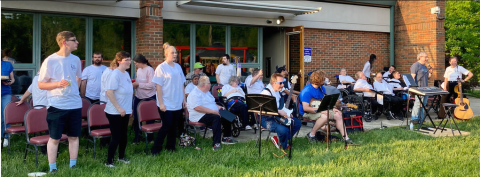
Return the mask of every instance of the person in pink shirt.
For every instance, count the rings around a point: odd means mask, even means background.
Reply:
[[[133,143],[139,143],[140,141],[141,133],[139,129],[138,124],[137,106],[139,102],[145,99],[151,99],[156,100],[156,89],[155,85],[152,81],[154,74],[154,70],[151,66],[147,59],[141,54],[137,54],[134,58],[134,64],[137,69],[135,82],[132,84],[135,90],[135,95],[133,103],[133,115],[134,119],[132,125],[134,128],[135,133],[135,137]],[[147,138],[149,142],[153,140],[153,134],[149,134]],[[147,122],[147,124],[154,123],[152,122]]]

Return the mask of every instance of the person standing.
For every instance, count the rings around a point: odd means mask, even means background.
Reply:
[[[108,77],[112,71],[116,69],[117,67],[115,62],[111,62],[110,66],[103,71],[101,78],[101,85],[100,100],[100,104],[103,104],[107,102],[108,101],[108,97],[106,95],[106,86],[108,79]]]
[[[1,60],[1,74],[2,78],[1,85],[1,112],[2,120],[1,130],[2,138],[4,138],[4,142],[3,147],[7,147],[9,143],[9,141],[5,138],[8,138],[8,134],[4,136],[5,129],[11,126],[9,125],[5,125],[3,122],[5,121],[4,116],[4,110],[8,103],[11,101],[12,93],[10,85],[14,83],[15,81],[13,71],[14,69],[12,64],[8,61]],[[10,79],[3,79],[4,77],[8,77]]]
[[[370,77],[371,73],[372,68],[373,70],[373,65],[376,59],[376,55],[375,54],[371,54],[370,57],[369,61],[366,62],[362,71],[367,78],[368,82],[371,83]]]
[[[111,72],[107,81],[106,85],[108,101],[105,107],[105,113],[110,125],[111,137],[111,141],[108,150],[107,162],[104,165],[108,167],[114,167],[114,163],[113,160],[118,146],[118,161],[127,164],[130,162],[125,157],[125,153],[127,142],[127,135],[129,118],[132,111],[132,104],[133,86],[129,74],[126,70],[130,67],[131,62],[130,53],[123,51],[117,53],[113,62],[115,62],[117,67],[114,71]]]
[[[147,59],[141,54],[137,54],[134,58],[134,63],[137,70],[136,79],[133,84],[133,88],[136,89],[135,95],[133,103],[133,115],[134,119],[132,125],[134,128],[135,133],[135,137],[133,143],[137,143],[140,142],[141,132],[138,126],[138,120],[137,107],[140,101],[147,99],[151,99],[155,100],[156,96],[155,83],[151,82],[154,76],[154,70],[151,66]],[[147,141],[153,141],[153,134],[148,134]],[[153,123],[155,121],[150,121],[146,123],[149,124]]]
[[[230,57],[228,54],[224,54],[222,57],[222,64],[217,67],[215,72],[216,76],[217,83],[223,85],[227,85],[230,77],[232,76],[236,76],[236,72],[234,66],[230,64]]]
[[[457,78],[458,80],[459,78],[462,83],[467,81],[471,79],[473,77],[473,73],[463,67],[459,65],[458,66],[458,61],[457,57],[454,56],[449,59],[450,66],[446,68],[446,70],[444,76],[444,84],[445,82],[444,90],[449,92],[448,98],[455,94],[456,95],[454,89],[457,84],[458,86],[458,83]],[[463,77],[462,79],[462,74],[467,76],[464,81]]]
[[[58,147],[63,132],[67,132],[70,156],[70,168],[76,166],[79,143],[79,138],[81,131],[81,113],[82,103],[79,91],[79,84],[81,76],[81,63],[79,58],[70,52],[77,50],[78,42],[74,33],[67,31],[63,31],[57,34],[56,40],[60,48],[57,52],[52,54],[45,59],[40,69],[38,84],[39,88],[43,90],[47,90],[47,98],[48,102],[47,109],[47,120],[49,133],[50,137],[47,144],[47,149],[50,172],[55,173],[57,170],[56,163]]]
[[[162,150],[162,148],[165,138],[167,138],[166,149],[170,151],[175,151],[177,125],[180,118],[183,117],[182,112],[182,108],[186,105],[184,84],[186,80],[180,65],[174,62],[177,56],[177,52],[174,46],[164,44],[165,61],[157,66],[153,80],[156,85],[157,103],[159,113],[162,119],[162,126],[158,132],[158,134],[155,139],[153,147],[151,151],[152,155],[158,155]]]
[[[85,68],[82,73],[81,92],[80,92],[82,97],[86,97],[92,104],[98,102],[100,98],[101,86],[101,77],[103,72],[104,72],[107,67],[103,65],[102,64],[103,58],[103,54],[99,52],[94,52],[92,60],[93,64]]]
[[[202,63],[198,62],[197,61],[194,65],[194,72],[191,72],[189,73],[185,76],[187,81],[186,81],[185,85],[187,86],[188,85],[192,82],[193,78],[193,75],[196,75],[200,77],[201,76],[206,76],[206,75],[203,71],[203,70],[205,67]]]
[[[432,68],[428,69],[427,69],[426,65],[428,60],[428,55],[427,53],[422,51],[422,52],[418,53],[417,56],[417,62],[416,62],[412,65],[410,69],[411,71],[411,76],[415,79],[413,80],[417,83],[418,87],[427,87],[428,85],[428,80],[429,78],[432,74]],[[422,121],[424,120],[424,112],[423,108],[420,107],[420,101],[417,96],[415,99],[414,105],[412,109],[411,120],[413,124],[418,124],[419,120]],[[423,100],[423,103],[425,106],[428,100],[428,96],[420,96],[420,99]]]

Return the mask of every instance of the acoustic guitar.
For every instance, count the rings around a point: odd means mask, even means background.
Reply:
[[[462,87],[461,79],[459,77],[457,78],[458,84],[458,92],[459,97],[455,99],[455,104],[460,105],[454,109],[454,116],[458,119],[463,120],[467,120],[472,118],[473,116],[473,112],[470,106],[470,103],[468,99],[467,98],[463,98]]]

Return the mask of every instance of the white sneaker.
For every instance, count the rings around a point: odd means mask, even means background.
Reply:
[[[9,143],[8,139],[5,138],[4,140],[3,147],[8,147]]]
[[[252,128],[252,127],[248,125],[244,128],[247,130],[251,130]]]

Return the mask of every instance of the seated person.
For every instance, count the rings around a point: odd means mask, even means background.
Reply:
[[[288,141],[292,136],[298,132],[301,127],[301,121],[291,115],[287,115],[285,111],[281,110],[277,110],[279,115],[284,118],[289,118],[291,122],[290,126],[293,126],[291,134],[290,133],[290,128],[278,122],[277,123],[278,117],[270,116],[262,116],[261,122],[261,126],[273,132],[276,132],[278,136],[273,136],[271,139],[274,145],[278,148],[282,147],[284,149],[289,149]],[[283,90],[284,78],[280,73],[274,73],[270,79],[270,83],[266,87],[261,93],[262,94],[275,97],[276,101],[277,108],[280,108],[280,104],[282,96],[280,92]]]
[[[388,68],[390,69],[383,74],[383,78],[386,79],[390,78],[390,76],[395,70],[396,72],[396,67],[393,65],[392,65]]]
[[[397,91],[408,90],[408,86],[407,85],[402,78],[400,73],[397,71],[395,71],[390,75],[389,84],[393,86],[394,93],[395,92]]]
[[[393,87],[384,80],[383,81],[383,76],[380,72],[376,74],[374,85],[375,90],[382,93],[383,95],[384,101],[390,103],[390,107],[392,112],[394,113],[396,118],[402,120],[403,118],[401,111],[403,101],[401,97],[396,97],[393,91]]]
[[[193,122],[199,122],[212,127],[213,131],[213,151],[218,150],[222,147],[220,143],[225,144],[235,144],[237,141],[231,138],[232,133],[231,126],[231,122],[220,117],[219,109],[226,109],[223,107],[219,106],[215,103],[215,99],[209,91],[211,85],[208,76],[200,76],[198,85],[192,90],[187,98],[187,108],[189,112],[189,120]],[[220,137],[223,131],[223,138]]]
[[[255,68],[252,73],[252,74],[248,76],[245,80],[245,86],[246,84],[248,94],[260,94],[261,92],[264,88],[265,87],[262,81],[263,77],[263,71],[257,68]]]
[[[231,76],[227,84],[222,87],[222,93],[221,91],[222,96],[226,97],[227,99],[226,104],[227,102],[227,109],[233,113],[239,115],[242,123],[242,125],[241,129],[250,130],[254,124],[254,122],[249,120],[248,111],[246,105],[245,98],[245,94],[243,90],[239,85],[240,80],[239,77],[235,76]]]
[[[189,97],[188,96],[189,94],[198,84],[198,82],[200,75],[194,74],[190,76],[192,78],[192,82],[191,82],[188,84],[187,85],[185,88],[185,96]]]
[[[351,77],[347,75],[347,72],[345,68],[342,68],[340,71],[339,80],[340,84],[336,87],[340,89],[342,88],[346,88],[346,87],[355,83],[355,80]]]
[[[371,85],[367,82],[367,78],[362,71],[358,71],[355,76],[357,80],[353,88],[355,92],[363,92],[363,99],[369,101],[371,104],[371,112],[369,113],[376,113],[377,111],[378,103],[375,98],[376,94],[375,96],[376,93],[372,91],[373,89],[372,85]],[[378,116],[374,114],[375,115],[372,115],[375,120],[379,119],[378,118]],[[371,120],[371,118],[367,117],[365,120],[368,122],[372,121]]]
[[[311,83],[303,88],[300,93],[300,97],[301,103],[299,106],[300,114],[302,114],[305,118],[316,121],[315,124],[310,133],[309,132],[306,136],[310,142],[315,142],[317,141],[315,137],[316,132],[327,123],[330,119],[334,119],[337,130],[343,130],[343,120],[342,113],[338,109],[334,109],[329,112],[330,118],[327,117],[327,111],[325,111],[318,113],[317,112],[318,109],[310,106],[310,101],[313,99],[321,100],[325,95],[326,91],[324,86],[321,85],[324,83],[325,76],[325,72],[317,70],[311,74],[310,79]],[[340,131],[342,137],[345,136],[347,142],[352,143],[351,139],[349,139],[348,135],[344,135],[345,131]]]

